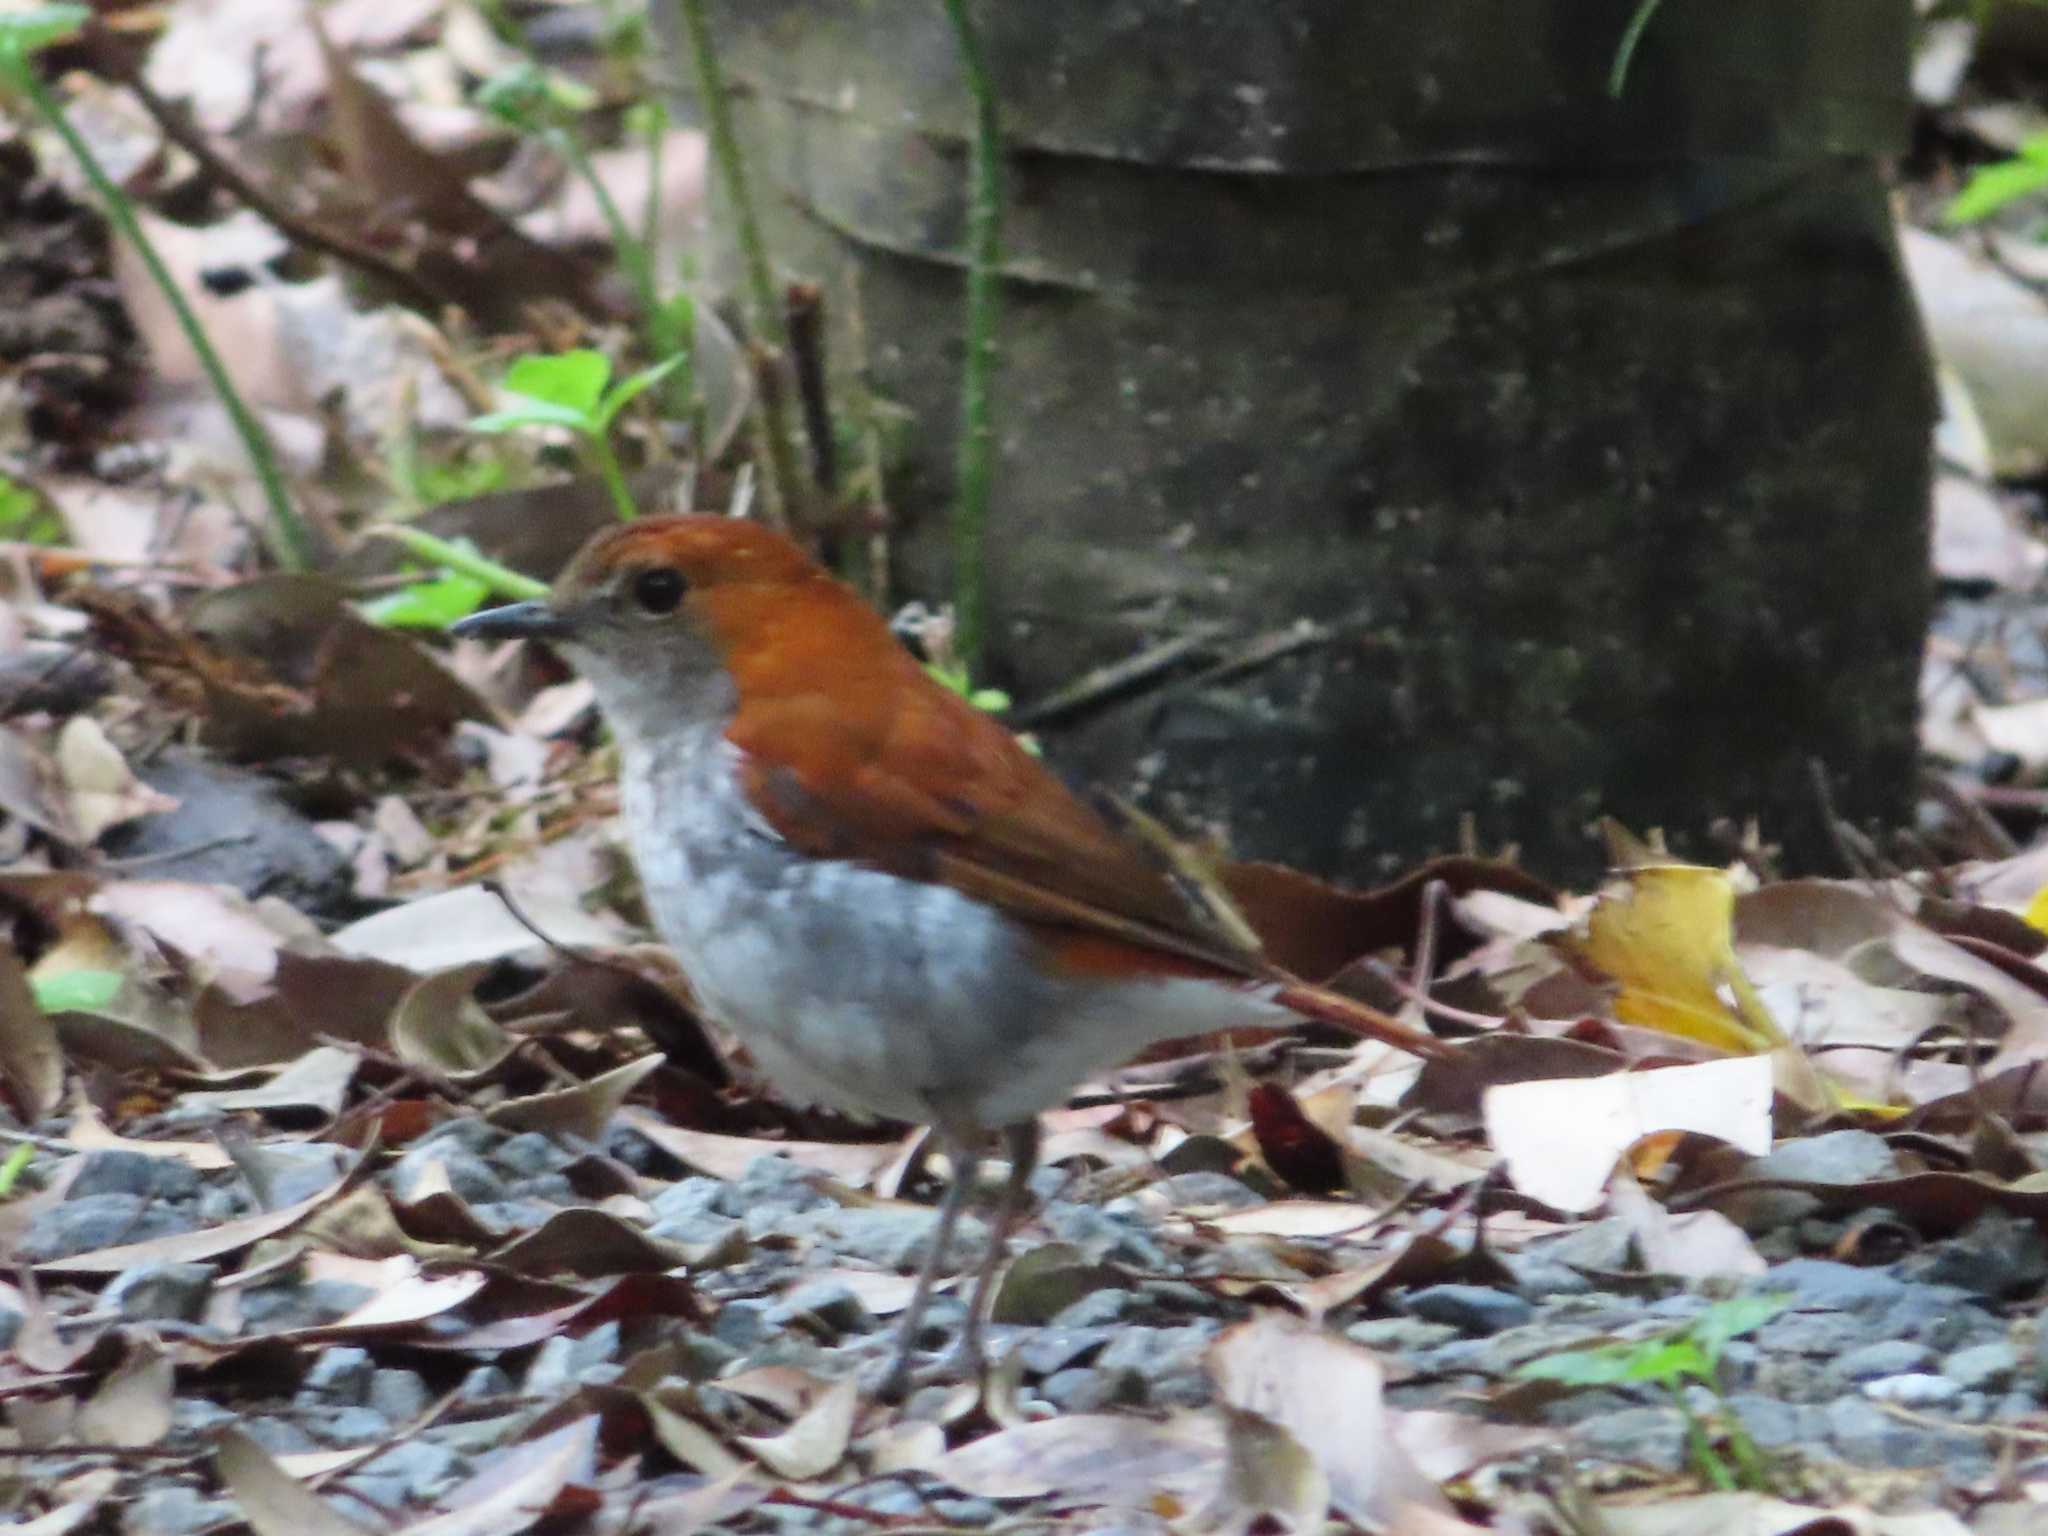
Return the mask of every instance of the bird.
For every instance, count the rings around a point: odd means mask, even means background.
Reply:
[[[1075,792],[998,721],[928,674],[875,609],[786,536],[754,521],[701,513],[643,517],[599,532],[575,556],[544,597],[481,611],[451,626],[457,636],[543,640],[587,679],[619,751],[620,807],[650,916],[705,1014],[731,1032],[782,1094],[839,1111],[929,1125],[952,1173],[878,1396],[897,1398],[911,1382],[924,1314],[990,1141],[1002,1141],[1008,1180],[957,1345],[939,1375],[984,1371],[983,1321],[1008,1237],[1026,1202],[1041,1143],[1038,1116],[1083,1082],[1162,1040],[1314,1017],[1422,1056],[1446,1056],[1451,1044],[1278,968],[1249,929],[1158,845]]]

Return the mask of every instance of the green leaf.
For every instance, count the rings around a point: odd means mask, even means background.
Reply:
[[[1734,1297],[1712,1304],[1694,1320],[1686,1332],[1699,1346],[1709,1371],[1717,1366],[1727,1343],[1760,1327],[1788,1308],[1796,1298],[1786,1293]]]
[[[688,352],[679,352],[658,363],[639,371],[619,383],[603,401],[596,412],[596,424],[599,430],[607,429],[619,411],[635,397],[674,371],[689,360]]]
[[[69,1012],[89,1012],[106,1007],[120,994],[124,980],[119,973],[102,970],[76,970],[32,979],[32,993],[39,1008],[48,1013]]]
[[[587,414],[568,407],[537,400],[474,418],[466,424],[470,430],[482,433],[500,433],[533,426],[562,426],[586,435],[594,431],[594,424]]]
[[[32,1160],[35,1149],[32,1143],[24,1142],[16,1145],[0,1163],[0,1199],[11,1198],[20,1175]]]
[[[600,98],[594,90],[570,78],[544,69],[528,60],[507,67],[478,86],[473,96],[476,106],[523,132],[535,132],[555,126],[593,107]]]
[[[2021,155],[1976,169],[1943,213],[1943,222],[1952,227],[1980,221],[2014,202],[2048,189],[2048,134],[2029,140]]]
[[[32,489],[0,474],[0,537],[40,545],[54,545],[64,542],[66,529],[62,519]]]
[[[612,372],[611,360],[597,349],[581,348],[558,354],[522,356],[513,363],[504,380],[504,388],[518,396],[575,410],[588,419],[597,410]]]
[[[430,580],[419,582],[359,606],[363,616],[374,623],[390,627],[440,629],[478,610],[492,593],[489,586],[476,578],[450,571]]]
[[[1638,1342],[1618,1342],[1554,1354],[1525,1363],[1514,1372],[1518,1377],[1551,1380],[1574,1386],[1609,1385],[1647,1381],[1664,1381],[1703,1373],[1705,1361],[1689,1337],[1668,1335]]]
[[[51,4],[0,14],[0,57],[16,64],[39,51],[76,34],[92,19],[91,7],[77,4]]]

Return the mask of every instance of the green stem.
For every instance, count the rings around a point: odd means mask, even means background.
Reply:
[[[665,144],[668,123],[667,114],[658,101],[650,101],[651,117],[648,138],[649,179],[642,212],[641,246],[650,275],[649,290],[650,299],[658,299],[654,275],[660,268],[661,225]]]
[[[1607,93],[1611,99],[1619,99],[1623,92],[1635,52],[1647,27],[1661,5],[1662,0],[1640,0],[1638,7],[1632,15],[1617,46],[1607,82]]]
[[[593,459],[621,521],[632,521],[638,516],[638,509],[606,431],[601,430],[589,434],[587,438]]]
[[[10,64],[8,72],[70,151],[104,203],[106,215],[137,253],[167,301],[242,440],[270,509],[271,544],[280,565],[289,570],[302,570],[314,565],[317,553],[312,536],[294,508],[265,432],[242,398],[175,278],[142,228],[131,203],[69,121],[63,107],[26,61]]]
[[[1712,1444],[1701,1421],[1686,1402],[1682,1387],[1674,1381],[1667,1381],[1666,1385],[1683,1420],[1689,1449],[1697,1470],[1716,1491],[1736,1491],[1736,1480]]]
[[[729,202],[753,314],[754,334],[780,351],[786,349],[786,328],[760,226],[755,211],[743,158],[732,122],[729,101],[701,0],[674,0],[687,45],[703,111],[710,152]]]
[[[416,528],[401,524],[383,524],[368,530],[373,535],[394,540],[422,560],[483,582],[497,595],[517,600],[528,600],[545,597],[549,590],[546,584],[513,570],[463,547]]]
[[[616,257],[634,290],[645,321],[651,329],[660,308],[653,266],[645,245],[632,230],[575,133],[567,128],[547,129],[546,140],[589,187],[613,239]]]
[[[979,674],[984,639],[986,522],[995,465],[992,388],[1000,291],[1001,233],[1001,139],[997,97],[980,40],[964,0],[945,0],[974,109],[974,136],[971,144],[966,305],[966,347],[961,380],[961,426],[957,453],[956,498],[952,529],[955,574],[955,648],[971,673]]]

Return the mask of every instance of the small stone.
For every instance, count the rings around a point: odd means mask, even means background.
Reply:
[[[1913,1339],[1943,1353],[2003,1335],[2003,1327],[1968,1291],[1944,1284],[1918,1283],[1909,1286],[1899,1301],[1887,1311],[1879,1327],[1883,1336]]]
[[[715,1179],[693,1176],[672,1183],[655,1195],[649,1203],[656,1220],[668,1220],[701,1215],[715,1211],[729,1186]]]
[[[1779,1314],[1761,1327],[1753,1336],[1766,1351],[1817,1356],[1837,1356],[1858,1346],[1869,1334],[1869,1327],[1851,1314],[1837,1311],[1794,1311]]]
[[[515,1384],[507,1372],[497,1365],[481,1365],[474,1368],[462,1379],[457,1388],[457,1395],[463,1401],[472,1402],[505,1397],[514,1392]]]
[[[800,1284],[771,1307],[767,1321],[776,1326],[809,1326],[830,1341],[850,1333],[867,1333],[879,1328],[878,1321],[852,1289],[842,1281],[824,1280]]]
[[[147,1241],[193,1230],[197,1215],[187,1209],[156,1202],[137,1195],[111,1192],[70,1199],[39,1211],[22,1236],[15,1257],[32,1262],[45,1262],[114,1246]]]
[[[420,1417],[431,1404],[432,1399],[425,1381],[414,1371],[396,1368],[383,1368],[375,1371],[371,1379],[366,1400],[367,1405],[395,1424],[402,1425]]]
[[[1970,1294],[1998,1302],[2034,1293],[2048,1280],[2048,1242],[2033,1221],[2021,1221],[1997,1210],[1980,1215],[1958,1234],[1908,1257],[1899,1264],[1899,1273],[1908,1279],[1957,1287]]]
[[[448,1187],[460,1198],[471,1205],[488,1205],[508,1199],[509,1191],[499,1173],[479,1154],[452,1143],[444,1137],[421,1142],[406,1152],[388,1174],[390,1188],[403,1201],[412,1201],[429,1168],[438,1165],[445,1175]]]
[[[243,1516],[237,1506],[227,1501],[206,1497],[189,1485],[175,1484],[150,1488],[136,1496],[122,1512],[122,1530],[130,1536],[183,1536],[187,1533],[240,1524]]]
[[[457,1149],[476,1155],[492,1154],[511,1134],[476,1116],[458,1116],[435,1127],[412,1146],[411,1150],[434,1149],[440,1156]]]
[[[1926,1408],[1947,1406],[1958,1398],[1962,1390],[1957,1383],[1945,1376],[1928,1373],[1907,1373],[1862,1382],[1861,1389],[1864,1395],[1874,1401],[1894,1403],[1907,1408]]]
[[[253,1417],[241,1421],[239,1427],[262,1448],[274,1455],[292,1455],[316,1451],[322,1447],[297,1421],[275,1417]]]
[[[1726,1398],[1725,1406],[1736,1418],[1744,1430],[1758,1446],[1768,1449],[1789,1448],[1812,1443],[1824,1438],[1827,1428],[1825,1415],[1815,1406],[1786,1402],[1757,1393],[1733,1393]]]
[[[1116,1384],[1119,1393],[1135,1392],[1145,1404],[1157,1407],[1196,1407],[1207,1403],[1212,1391],[1203,1365],[1216,1331],[1213,1326],[1193,1325],[1167,1328],[1127,1327],[1119,1330],[1095,1361],[1094,1369]]]
[[[1048,1325],[1028,1330],[1018,1348],[1019,1358],[1029,1375],[1049,1377],[1071,1366],[1085,1355],[1103,1346],[1114,1336],[1114,1330],[1104,1327],[1068,1329]]]
[[[1830,1439],[1845,1458],[1860,1465],[1898,1469],[1936,1465],[1964,1447],[1960,1436],[1934,1433],[1895,1417],[1873,1402],[1854,1396],[1837,1399],[1823,1409]]]
[[[465,1461],[444,1445],[423,1437],[402,1441],[361,1466],[341,1481],[347,1486],[386,1510],[431,1502],[456,1485],[470,1471]]]
[[[1084,1367],[1069,1367],[1053,1374],[1039,1386],[1037,1395],[1063,1413],[1078,1413],[1089,1412],[1109,1406],[1116,1400],[1110,1379],[1100,1370]]]
[[[313,1327],[336,1321],[370,1300],[374,1293],[368,1287],[340,1280],[301,1281],[295,1276],[246,1290],[242,1298],[242,1314],[245,1331],[279,1331],[292,1328]]]
[[[491,1158],[497,1165],[522,1178],[534,1179],[557,1174],[575,1161],[575,1154],[540,1132],[529,1131],[512,1136],[495,1150]]]
[[[1896,1159],[1889,1145],[1879,1136],[1862,1130],[1843,1130],[1783,1141],[1771,1152],[1746,1164],[1743,1177],[1847,1185],[1858,1185],[1896,1173]],[[1754,1189],[1722,1202],[1718,1208],[1752,1236],[1796,1221],[1818,1208],[1818,1196],[1799,1191]]]
[[[1098,1207],[1056,1201],[1042,1208],[1041,1219],[1057,1240],[1079,1247],[1090,1262],[1115,1262],[1155,1273],[1179,1272],[1180,1265],[1142,1226],[1131,1220],[1119,1220]]]
[[[1133,1290],[1116,1287],[1105,1287],[1078,1298],[1052,1316],[1046,1327],[1062,1330],[1078,1330],[1104,1327],[1125,1321],[1141,1310],[1141,1300]]]
[[[924,1262],[937,1229],[937,1211],[916,1207],[876,1206],[853,1209],[831,1207],[801,1216],[798,1226],[781,1228],[800,1231],[833,1254],[901,1272],[914,1271]],[[988,1227],[974,1216],[961,1219],[954,1236],[950,1261],[965,1268],[977,1264],[989,1241]],[[760,1226],[748,1217],[749,1234],[760,1236]]]
[[[198,1172],[177,1158],[154,1156],[126,1149],[102,1149],[87,1154],[66,1195],[75,1201],[103,1194],[132,1195],[154,1200],[176,1201],[197,1199],[202,1186]]]
[[[769,1318],[773,1303],[754,1299],[740,1299],[725,1303],[713,1320],[711,1333],[718,1341],[743,1356],[763,1346],[774,1333]]]
[[[730,1240],[744,1243],[742,1222],[707,1210],[701,1210],[664,1217],[648,1227],[648,1235],[658,1241],[670,1243],[699,1253],[717,1250]]]
[[[1841,1382],[1852,1385],[1885,1377],[1899,1376],[1924,1371],[1934,1361],[1934,1352],[1923,1345],[1900,1339],[1884,1339],[1847,1351],[1834,1362],[1834,1370]]]
[[[1534,1308],[1524,1297],[1489,1287],[1455,1284],[1439,1284],[1411,1292],[1404,1300],[1410,1315],[1458,1328],[1468,1333],[1490,1334],[1524,1325],[1534,1319]]]
[[[750,1163],[740,1179],[724,1186],[719,1208],[727,1216],[745,1219],[760,1212],[799,1213],[821,1209],[834,1203],[818,1187],[818,1176],[786,1158],[767,1154]]]
[[[1574,1230],[1531,1247],[1528,1251],[1546,1259],[1583,1271],[1611,1274],[1630,1268],[1634,1245],[1634,1235],[1626,1224],[1615,1218],[1607,1218],[1587,1223]]]
[[[1427,1321],[1416,1317],[1395,1317],[1382,1319],[1371,1319],[1352,1324],[1343,1331],[1348,1339],[1369,1349],[1407,1355],[1438,1348],[1460,1337],[1457,1329],[1445,1323]]]
[[[1748,1293],[1769,1295],[1791,1293],[1796,1307],[1867,1313],[1889,1309],[1907,1296],[1907,1284],[1884,1271],[1864,1269],[1830,1260],[1796,1258],[1775,1266],[1767,1273],[1747,1281],[1744,1288]]]
[[[174,1321],[197,1324],[204,1315],[218,1271],[215,1265],[200,1263],[144,1263],[121,1273],[101,1295],[101,1307],[118,1311],[123,1318],[138,1321]]]
[[[1513,1276],[1517,1292],[1533,1302],[1556,1296],[1585,1294],[1592,1289],[1592,1282],[1578,1270],[1554,1258],[1538,1254],[1521,1253],[1501,1256],[1503,1262]]]
[[[299,1399],[307,1402],[331,1405],[356,1405],[365,1402],[373,1379],[374,1367],[366,1350],[351,1346],[332,1346],[321,1351],[302,1380]]]
[[[1162,1198],[1175,1210],[1200,1209],[1242,1209],[1264,1204],[1267,1198],[1235,1178],[1223,1173],[1211,1171],[1195,1171],[1175,1175],[1159,1181],[1149,1191],[1155,1199]],[[1108,1203],[1104,1208],[1111,1215],[1122,1215],[1127,1208],[1133,1216],[1141,1213],[1135,1203],[1127,1207],[1124,1199]]]
[[[1995,1392],[2003,1390],[2012,1383],[2020,1364],[2017,1348],[2008,1340],[1997,1340],[1955,1351],[1942,1363],[1942,1374],[1965,1391]]]
[[[1668,1471],[1678,1469],[1686,1454],[1686,1434],[1682,1417],[1674,1407],[1630,1407],[1582,1421],[1574,1430],[1574,1440],[1583,1451],[1613,1460],[1644,1465]]]
[[[381,1441],[390,1437],[393,1426],[383,1415],[365,1405],[300,1409],[302,1427],[325,1445],[336,1448],[348,1448]]]

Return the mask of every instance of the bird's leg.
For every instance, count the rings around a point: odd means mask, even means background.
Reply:
[[[945,1262],[960,1215],[972,1193],[980,1158],[973,1141],[940,1130],[937,1135],[953,1169],[950,1186],[941,1204],[938,1221],[911,1298],[899,1327],[895,1357],[877,1394],[885,1401],[901,1398],[910,1382],[910,1363],[930,1294]]]
[[[967,1378],[979,1378],[985,1364],[981,1332],[992,1301],[994,1283],[1006,1253],[1007,1239],[1022,1213],[1029,1191],[1029,1181],[1037,1166],[1040,1144],[1040,1125],[1035,1117],[1004,1128],[1003,1137],[1011,1165],[989,1245],[978,1271],[963,1333],[950,1360],[951,1368]]]

